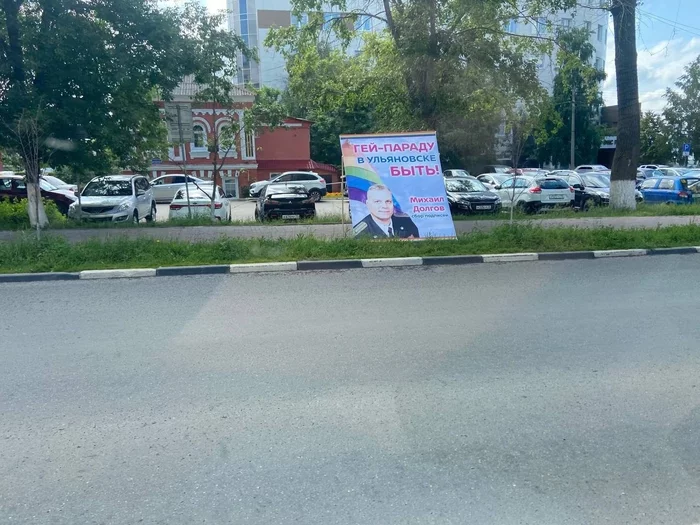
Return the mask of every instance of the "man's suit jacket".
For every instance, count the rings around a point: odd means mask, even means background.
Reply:
[[[392,215],[392,225],[393,237],[402,238],[407,238],[411,237],[418,238],[420,237],[419,231],[417,227],[410,217],[406,215]],[[388,238],[388,236],[384,231],[373,219],[371,215],[368,215],[353,227],[353,233],[356,238]]]

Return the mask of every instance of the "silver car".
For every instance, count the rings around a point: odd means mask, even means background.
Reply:
[[[85,186],[80,195],[80,201],[72,204],[69,209],[69,217],[89,220],[119,222],[132,221],[137,224],[142,217],[149,222],[155,221],[157,208],[152,189],[146,177],[138,175],[111,175],[109,176],[95,177]]]
[[[259,181],[250,185],[249,192],[250,197],[258,197],[262,189],[271,184],[291,184],[294,186],[303,186],[313,201],[318,201],[327,194],[326,179],[313,172],[293,171],[295,172],[286,172],[268,181]]]
[[[165,202],[170,203],[180,189],[184,188],[186,179],[184,174],[172,174],[170,175],[164,175],[153,179],[150,183],[153,188],[153,194],[156,202]],[[186,177],[190,183],[195,182],[199,184],[203,184],[204,180],[191,176]]]

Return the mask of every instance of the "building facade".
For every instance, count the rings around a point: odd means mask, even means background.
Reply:
[[[581,0],[578,4],[576,9],[568,11],[559,11],[532,21],[518,20],[510,20],[507,30],[511,33],[533,37],[540,36],[545,37],[553,33],[556,29],[585,28],[589,34],[589,41],[595,50],[591,60],[592,65],[601,71],[605,71],[609,18],[609,11],[598,8],[601,0]],[[553,89],[556,74],[557,52],[555,47],[551,55],[543,55],[538,58],[538,77],[540,82],[551,94]]]
[[[310,157],[310,121],[288,117],[281,125],[272,128],[246,129],[243,124],[231,149],[219,149],[218,160],[222,185],[225,193],[235,198],[240,197],[244,188],[256,181],[269,179],[285,171],[314,171],[326,179],[329,191],[338,191],[340,176],[335,166],[315,162]],[[208,139],[223,126],[230,125],[231,120],[242,123],[245,110],[252,106],[254,95],[243,88],[235,88],[233,109],[221,108],[211,103],[194,101],[198,86],[190,78],[186,78],[173,92],[173,102],[191,103],[192,107],[193,131],[193,140],[182,145],[174,145],[169,150],[167,159],[153,159],[149,175],[154,178],[159,176],[184,172],[206,180],[213,178],[215,155],[208,149]],[[156,102],[162,107],[164,102]]]
[[[297,18],[291,13],[291,0],[227,0],[229,30],[239,34],[247,46],[258,49],[258,61],[252,61],[241,55],[238,59],[238,83],[242,85],[265,86],[281,89],[285,87],[287,78],[286,65],[283,56],[271,48],[264,46],[265,40],[271,28],[276,27],[302,26],[308,22],[306,15]],[[379,31],[385,27],[382,21],[369,17],[361,17],[355,22],[355,26],[360,32]],[[351,0],[348,4],[348,11],[354,12],[361,9],[367,12],[382,12],[381,8],[376,0],[371,0],[362,2]],[[354,55],[362,47],[362,38],[357,38],[350,43],[347,52]],[[336,12],[324,12],[324,19],[329,21],[343,14]]]

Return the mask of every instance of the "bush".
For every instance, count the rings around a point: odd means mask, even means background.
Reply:
[[[240,198],[249,198],[250,194],[250,187],[248,186],[242,186],[240,190]]]
[[[28,212],[28,204],[27,199],[23,199],[13,202],[6,200],[0,200],[0,229],[18,229],[29,228],[30,224]],[[44,199],[44,206],[50,225],[63,224],[67,220],[59,211],[55,203],[52,201]]]

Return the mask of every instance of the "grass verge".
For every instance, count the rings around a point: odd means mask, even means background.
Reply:
[[[359,240],[351,239],[324,240],[306,236],[280,240],[224,238],[209,242],[195,242],[134,239],[92,240],[71,245],[62,238],[48,236],[38,242],[30,234],[12,242],[0,243],[0,273],[23,272],[70,271],[93,269],[125,268],[299,260],[448,255],[500,253],[570,251],[606,249],[651,248],[700,245],[700,227],[692,225],[637,230],[605,228],[596,229],[556,228],[545,229],[529,225],[504,225],[486,233],[472,233],[453,240],[425,240],[418,242]]]

